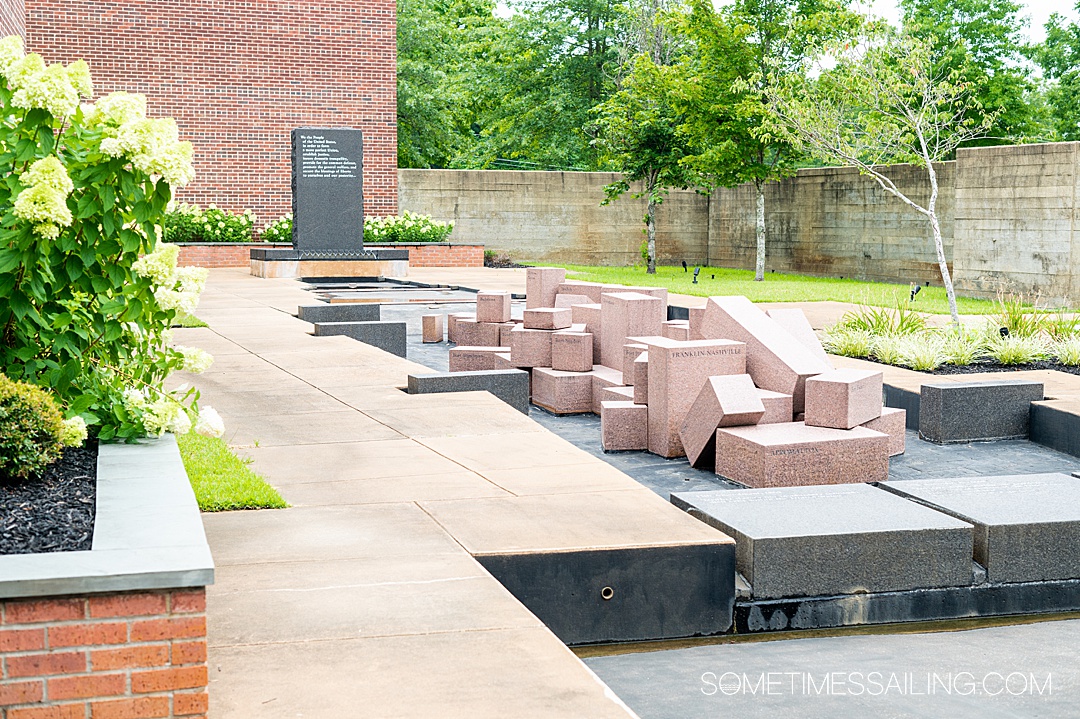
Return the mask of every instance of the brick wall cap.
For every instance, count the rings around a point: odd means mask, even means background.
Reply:
[[[268,247],[272,248],[281,247],[291,247],[292,243],[274,243],[259,241],[249,241],[247,242],[175,242],[161,243],[167,245],[174,245],[178,247],[245,247],[253,245],[257,245],[261,247]]]
[[[100,444],[98,461],[97,512],[92,549],[88,551],[8,555],[0,556],[0,599],[207,586],[214,581],[214,566],[195,496],[188,479],[173,435],[167,434],[160,438],[142,441],[137,444]]]

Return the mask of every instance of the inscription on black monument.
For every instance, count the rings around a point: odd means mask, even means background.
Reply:
[[[361,130],[337,128],[297,128],[292,131],[292,173],[293,245],[301,258],[351,258],[364,257],[363,240],[362,141]]]

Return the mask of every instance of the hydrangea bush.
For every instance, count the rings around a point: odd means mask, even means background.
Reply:
[[[283,243],[292,243],[292,237],[293,224],[291,212],[268,224],[262,229],[261,238],[264,242]]]
[[[430,216],[414,214],[406,211],[400,216],[366,217],[364,223],[364,242],[445,242],[453,230],[453,223],[433,221]]]
[[[169,430],[182,431],[200,421],[194,390],[165,391],[165,379],[173,370],[205,368],[209,358],[195,351],[170,347],[169,329],[177,318],[194,310],[206,276],[205,270],[175,267],[178,248],[156,243],[172,191],[193,179],[191,143],[180,141],[173,119],[147,117],[145,97],[117,91],[92,104],[79,104],[93,95],[90,73],[85,62],[47,66],[38,54],[24,54],[20,37],[0,39],[0,103],[4,107],[0,131],[0,250],[0,373],[52,390],[67,418],[81,417],[103,439],[128,439]],[[201,425],[213,429],[221,423],[210,414]]]
[[[235,215],[212,204],[202,211],[196,204],[181,204],[166,213],[163,228],[164,242],[252,242],[256,216],[250,209]]]

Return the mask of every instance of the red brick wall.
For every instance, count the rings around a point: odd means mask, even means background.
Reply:
[[[24,35],[24,26],[25,8],[23,0],[0,0],[0,37],[6,37],[12,35]]]
[[[207,663],[205,589],[91,595],[84,597],[0,601],[0,714],[6,719],[134,719],[140,717],[205,717],[207,710]]]
[[[325,0],[224,2],[217,0],[25,0],[27,49],[41,53],[48,62],[67,62],[84,57],[90,64],[98,96],[119,89],[147,94],[151,114],[176,118],[183,138],[195,143],[197,179],[179,195],[182,200],[237,210],[254,209],[260,225],[290,211],[290,129],[299,126],[355,127],[364,130],[364,186],[366,215],[385,215],[397,213],[396,134],[396,0]]]
[[[484,245],[466,245],[410,244],[393,246],[407,248],[410,254],[409,267],[483,267]],[[250,267],[250,247],[282,246],[287,248],[291,245],[268,245],[258,244],[230,245],[181,245],[178,264],[182,266],[194,266],[210,268],[233,267]],[[366,247],[378,247],[383,245],[370,245]]]

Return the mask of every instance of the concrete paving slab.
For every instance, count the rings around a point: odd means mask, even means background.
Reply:
[[[506,491],[475,473],[464,471],[446,473],[398,477],[388,482],[385,478],[366,480],[344,480],[325,482],[304,482],[277,486],[284,498],[293,506],[338,506],[359,504],[396,503],[414,501],[512,496]]]
[[[320,420],[317,424],[311,421],[312,414],[277,414],[261,417],[257,423],[231,422],[230,415],[222,414],[226,424],[226,433],[224,437],[228,443],[235,445],[277,446],[299,444],[317,444],[341,442],[375,441],[401,438],[401,434],[354,410],[318,413]]]
[[[506,441],[500,442],[497,435],[454,438],[428,438],[417,441],[468,469],[479,472],[486,470],[562,467],[568,465],[578,465],[591,462],[587,453],[546,432],[535,432],[506,435]],[[498,447],[503,451],[491,451]]]
[[[431,402],[422,407],[392,410],[369,410],[365,413],[373,419],[407,436],[419,439],[437,437],[455,437],[481,435],[494,435],[540,432],[545,431],[528,417],[509,405],[492,397],[493,404],[467,404],[451,408]],[[415,396],[432,397],[437,395],[413,395]]]
[[[278,446],[245,447],[238,452],[253,460],[252,468],[270,478],[276,486],[286,487],[309,482],[325,482],[433,475],[464,471],[462,466],[411,440],[399,437],[392,440],[319,444],[297,444]]]
[[[211,404],[223,416],[234,418],[260,418],[277,414],[290,415],[339,412],[349,409],[344,403],[308,385],[302,387],[283,390],[274,389],[254,391],[228,391],[212,388],[207,389],[201,401]]]
[[[479,473],[489,481],[511,493],[518,496],[560,494],[605,491],[639,489],[641,485],[622,472],[607,464],[590,463],[560,467],[557,472],[544,468],[531,468],[500,470],[483,470]]]

